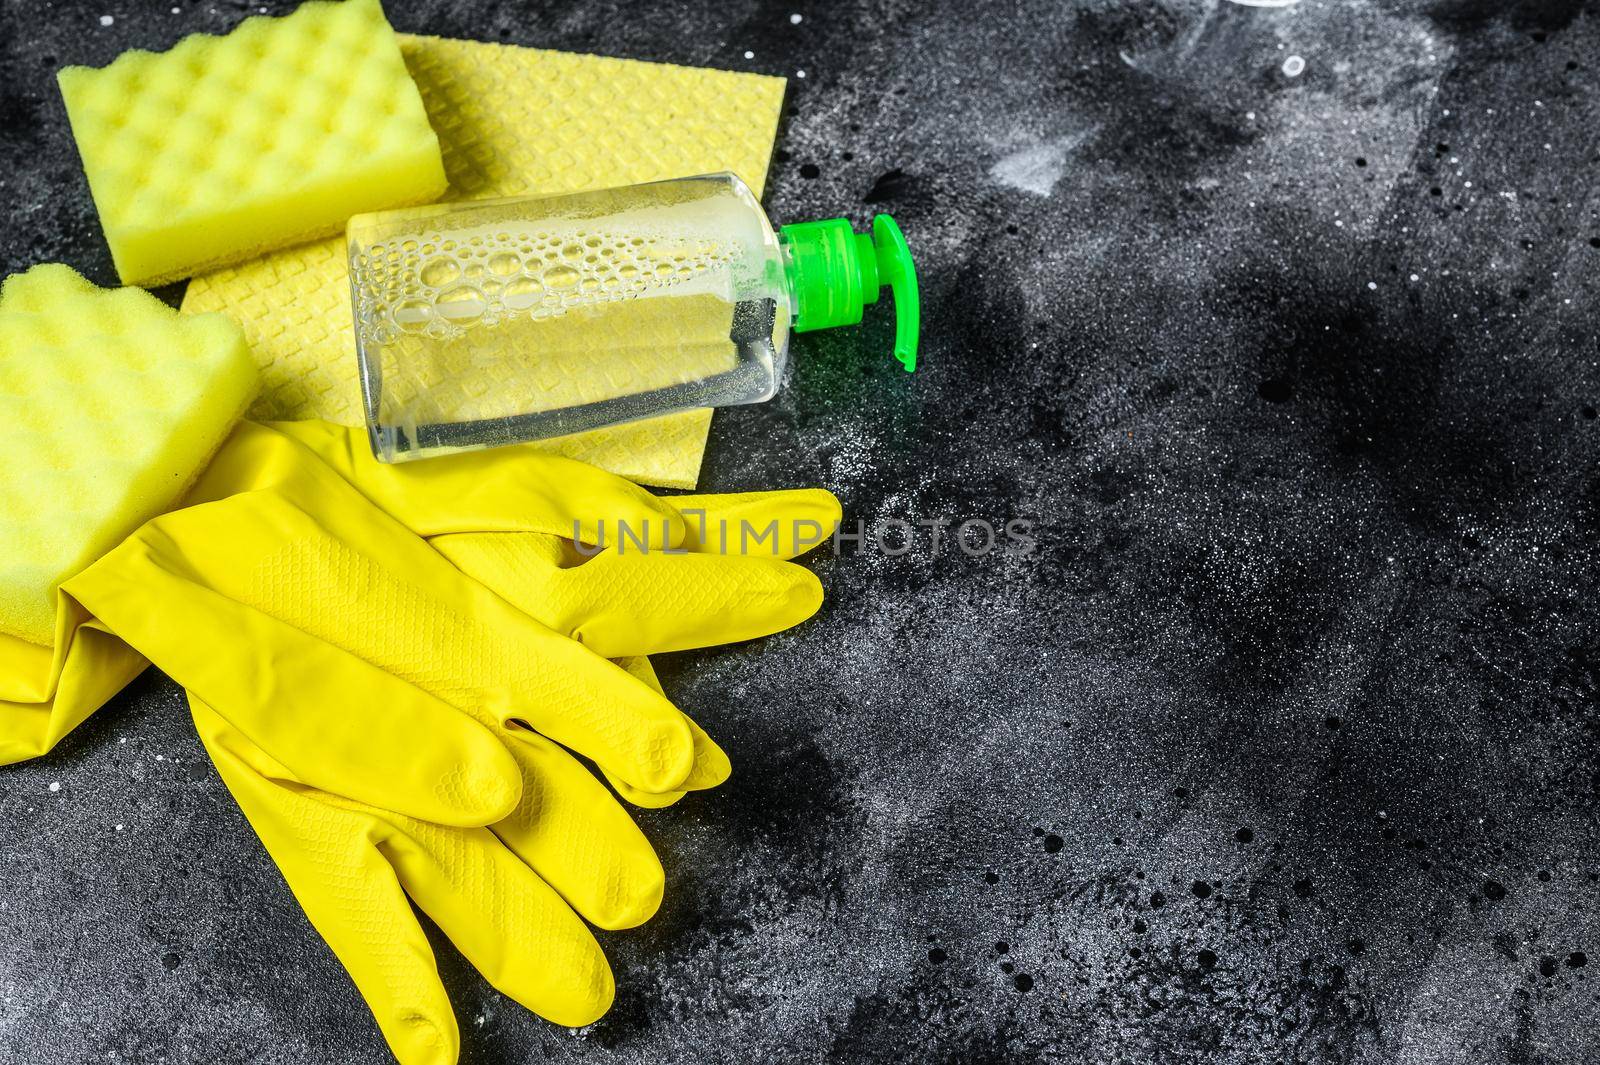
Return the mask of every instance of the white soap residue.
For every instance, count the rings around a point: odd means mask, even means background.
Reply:
[[[1001,184],[1037,195],[1049,196],[1064,174],[1069,154],[1095,131],[1089,129],[1026,147],[1006,155],[990,168],[988,175]]]

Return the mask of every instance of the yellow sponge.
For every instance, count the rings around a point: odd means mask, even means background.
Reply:
[[[194,34],[163,54],[129,51],[105,68],[67,67],[58,75],[68,114],[118,272],[125,284],[159,284],[338,231],[352,214],[436,199],[447,187],[439,145],[378,0],[318,1],[280,19],[250,17],[225,38]]]
[[[107,551],[145,520],[171,507],[210,458],[254,396],[259,373],[238,326],[224,315],[182,316],[141,289],[100,290],[65,265],[47,264],[6,279],[0,290],[0,433],[9,438],[0,468],[0,631],[42,644],[52,643],[56,586]]]

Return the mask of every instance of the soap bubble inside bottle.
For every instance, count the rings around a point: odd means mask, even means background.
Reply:
[[[349,253],[357,347],[374,451],[391,460],[567,434],[692,408],[764,401],[774,393],[781,375],[791,324],[778,240],[749,189],[733,175],[721,174],[541,199],[513,199],[423,208],[360,217],[351,224]]]

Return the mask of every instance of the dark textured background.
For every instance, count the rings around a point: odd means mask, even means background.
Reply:
[[[1576,1063],[1600,1061],[1600,634],[1595,594],[1600,384],[1599,8],[1570,0],[1307,0],[1284,12],[1114,0],[1027,3],[511,4],[389,1],[398,29],[791,75],[794,79],[767,203],[780,221],[892,210],[918,252],[927,306],[924,368],[908,378],[887,358],[888,322],[799,340],[788,390],[768,406],[718,414],[703,483],[711,490],[820,483],[841,495],[849,518],[1034,518],[1041,547],[1030,557],[848,557],[817,562],[831,599],[807,627],[754,645],[662,660],[667,689],[724,743],[737,767],[729,786],[641,819],[670,869],[664,911],[642,931],[603,936],[620,981],[614,1012],[577,1034],[549,1026],[497,995],[440,943],[471,1062],[882,1061]],[[383,1062],[388,1054],[352,986],[305,920],[204,757],[171,683],[149,674],[47,759],[0,771],[0,1059],[8,1062]],[[6,272],[60,258],[109,283],[113,277],[51,77],[56,68],[235,24],[244,5],[3,0],[0,19],[0,262]]]

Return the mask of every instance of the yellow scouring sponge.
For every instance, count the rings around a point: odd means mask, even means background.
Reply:
[[[147,520],[174,504],[224,440],[255,394],[259,373],[238,326],[223,314],[183,316],[139,289],[100,290],[63,264],[46,264],[6,279],[0,289],[0,435],[7,458],[0,466],[0,630],[43,645],[52,643],[56,588]]]
[[[313,1],[282,18],[252,17],[226,36],[192,35],[164,54],[131,50],[105,68],[66,67],[58,75],[71,126],[119,275],[126,284],[157,285],[340,230],[351,214],[434,200],[448,188],[439,144],[378,0]]]

